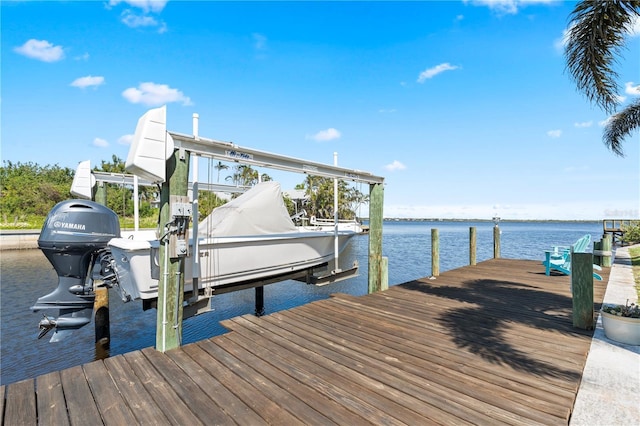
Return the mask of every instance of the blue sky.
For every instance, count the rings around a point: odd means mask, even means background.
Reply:
[[[625,158],[616,157],[601,143],[602,122],[608,117],[578,92],[566,72],[561,41],[574,3],[557,1],[329,2],[196,2],[131,0],[127,1],[44,2],[10,1],[1,2],[1,160],[73,167],[87,159],[93,166],[116,155],[125,160],[138,118],[149,108],[167,104],[168,130],[190,134],[192,113],[200,115],[200,135],[260,150],[330,164],[336,151],[341,166],[368,171],[385,178],[385,217],[453,218],[566,219],[638,218],[640,214],[640,136],[636,133],[624,143]],[[617,67],[622,105],[640,95],[640,30],[637,24]],[[304,180],[304,176],[264,169],[287,189]],[[210,167],[201,160],[200,170]]]

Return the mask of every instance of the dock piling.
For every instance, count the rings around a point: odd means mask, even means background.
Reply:
[[[439,233],[438,229],[431,229],[431,244],[432,276],[435,277],[439,276],[440,273],[439,268]]]
[[[590,253],[574,253],[572,250],[571,257],[571,279],[572,297],[573,319],[573,326],[581,329],[592,330],[594,326],[594,297],[593,274],[593,255]]]
[[[469,230],[469,264],[474,267],[477,263],[476,259],[477,243],[477,238],[476,227],[470,227]]]

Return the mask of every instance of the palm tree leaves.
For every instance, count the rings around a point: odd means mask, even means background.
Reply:
[[[594,103],[610,114],[616,111],[619,102],[617,94],[619,90],[618,75],[614,68],[617,63],[617,59],[622,53],[629,28],[640,15],[640,1],[621,1],[617,0],[591,1],[587,0],[578,3],[571,14],[569,27],[566,38],[565,53],[567,68],[578,88]],[[616,155],[623,155],[622,140],[640,126],[636,102],[610,118],[603,137],[605,143]]]
[[[622,145],[624,138],[640,127],[640,99],[634,102],[623,110],[612,115],[606,123],[603,134],[603,140],[607,147],[613,151],[617,155],[623,156]]]

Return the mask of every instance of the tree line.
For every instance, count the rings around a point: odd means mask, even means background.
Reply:
[[[59,202],[71,198],[70,191],[75,171],[69,168],[56,165],[41,166],[31,162],[26,163],[3,161],[0,171],[0,219],[4,227],[40,227],[49,211]],[[284,201],[291,215],[303,210],[310,216],[321,218],[333,218],[333,179],[308,175],[304,182],[297,185],[295,189],[304,190],[307,198],[298,201],[285,197]],[[339,181],[338,193],[339,197],[338,212],[341,219],[355,219],[359,207],[368,202],[368,197],[355,188],[343,181]],[[107,184],[107,206],[121,217],[130,217],[134,216],[133,187],[124,185]],[[229,169],[232,173],[224,180],[238,186],[252,186],[261,181],[273,180],[268,174],[261,174],[249,165],[238,165],[231,167],[219,161],[214,167],[217,171],[217,179],[219,183],[221,171]],[[160,186],[140,186],[138,190],[139,198],[138,214],[142,218],[155,217],[157,213],[157,201],[160,191]],[[199,194],[199,217],[205,217],[216,207],[227,202],[214,193],[202,191]],[[126,173],[124,161],[114,154],[110,161],[102,160],[100,166],[95,166],[92,170],[111,173]]]

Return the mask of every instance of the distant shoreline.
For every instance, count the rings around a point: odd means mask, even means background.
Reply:
[[[493,219],[452,219],[430,218],[384,218],[383,221],[396,221],[419,222],[482,222],[493,223]],[[605,219],[579,220],[566,220],[544,219],[508,219],[500,218],[499,223],[505,223],[509,222],[513,223],[517,222],[544,223],[600,223]],[[369,221],[369,218],[361,218],[361,220]]]
[[[38,249],[37,242],[41,229],[4,229],[0,231],[0,251],[9,250]],[[470,222],[493,223],[492,219],[450,219],[428,218],[384,218],[383,222],[458,222],[456,223]],[[499,223],[602,223],[603,220],[550,220],[500,219]],[[360,220],[368,222],[370,218],[360,218]]]

